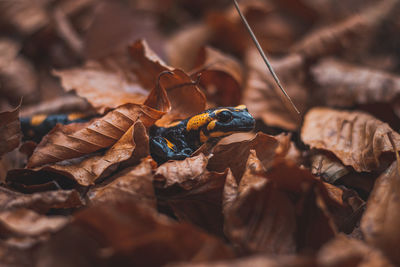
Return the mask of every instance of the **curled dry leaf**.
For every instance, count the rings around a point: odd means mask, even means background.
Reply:
[[[206,98],[202,91],[198,88],[196,84],[186,73],[176,68],[175,70],[164,74],[159,79],[160,90],[165,90],[171,106],[169,112],[155,123],[159,126],[166,126],[176,120],[181,120],[202,112],[206,106]],[[164,92],[153,90],[156,95],[158,95],[161,100],[157,101],[157,103],[162,102]],[[149,102],[154,103],[154,95],[150,95],[145,104],[151,106]],[[168,109],[168,103],[163,105]]]
[[[264,176],[259,174],[263,168],[260,161],[257,158],[253,149],[248,159],[245,173],[244,173],[239,185],[236,200],[229,199],[229,205],[224,207],[224,232],[231,241],[245,251],[270,253],[273,254],[287,254],[296,252],[296,245],[295,234],[297,225],[296,220],[295,207],[286,193],[276,188],[276,186]],[[225,186],[225,189],[232,188],[231,186]],[[227,200],[225,193],[225,201]]]
[[[0,159],[3,154],[11,151],[19,146],[20,140],[22,136],[19,119],[19,115],[20,105],[11,111],[0,112]]]
[[[397,265],[400,264],[400,258],[397,247],[400,241],[400,233],[398,225],[400,224],[400,216],[399,212],[400,206],[400,201],[399,197],[400,191],[400,175],[398,162],[394,162],[376,181],[372,192],[367,203],[367,208],[361,220],[361,228],[367,243],[378,248],[390,259]]]
[[[144,126],[148,127],[151,125],[165,113],[151,108],[144,105],[129,104],[125,104],[108,113],[104,117],[97,119],[93,119],[91,122],[82,124],[57,125],[50,133],[43,138],[41,142],[36,148],[27,165],[30,168],[52,163],[59,162],[64,160],[83,156],[99,150],[105,148],[109,147],[116,143],[121,137],[136,121],[141,120]]]
[[[318,86],[318,99],[320,103],[324,103],[329,106],[346,107],[351,107],[357,104],[366,104],[379,102],[390,103],[394,98],[400,94],[400,76],[395,75],[377,70],[362,67],[348,64],[337,60],[330,59],[326,59],[312,67],[311,72],[314,80]]]
[[[233,257],[230,249],[221,241],[203,232],[189,224],[175,222],[164,216],[155,214],[153,210],[137,205],[133,201],[113,204],[107,203],[100,206],[90,207],[76,214],[74,221],[58,233],[48,242],[38,249],[37,253],[38,265],[45,262],[50,265],[56,265],[60,262],[69,263],[69,265],[77,265],[80,261],[90,265],[101,263],[109,266],[121,263],[122,258],[125,265],[142,266],[160,266],[173,261],[187,261],[196,262],[227,259]]]
[[[289,130],[296,130],[300,125],[301,117],[294,112],[293,108],[276,85],[276,83],[269,72],[257,51],[253,49],[248,52],[246,56],[246,60],[249,70],[247,80],[243,97],[243,101],[247,106],[251,114],[257,119],[262,119],[267,125],[281,128]],[[277,74],[280,78],[285,89],[299,110],[303,112],[307,105],[307,89],[301,84],[305,81],[305,76],[302,58],[297,55],[290,55],[279,60],[275,60],[271,62]]]
[[[355,239],[351,239],[343,235],[338,235],[335,239],[324,245],[317,255],[318,266],[326,267],[355,266],[376,267],[393,266],[387,258],[378,250],[365,244],[365,243]]]
[[[243,70],[238,60],[216,49],[206,46],[200,52],[198,56],[196,66],[193,72],[197,73],[200,77],[200,85],[206,88],[207,99],[218,106],[235,106],[240,104],[241,90],[243,82]]]
[[[389,132],[393,136],[393,140],[397,147],[400,147],[400,135],[392,130],[389,125],[365,113],[354,111],[355,112],[340,111],[327,108],[313,108],[306,114],[301,133],[302,140],[311,147],[330,151],[336,155],[345,165],[350,165],[357,171],[370,171],[380,167],[380,155],[385,152],[393,152],[393,148],[388,136]]]
[[[128,168],[116,174],[108,180],[112,181],[105,184],[100,184],[90,189],[87,195],[88,195],[90,202],[95,205],[132,199],[139,203],[147,205],[156,209],[156,200],[154,192],[153,183],[152,163],[155,162],[148,158],[143,160],[141,164],[133,168]]]
[[[148,138],[145,128],[141,122],[139,120],[129,128],[119,140],[102,155],[96,155],[86,158],[82,158],[82,161],[76,163],[76,160],[72,160],[71,162],[65,161],[55,164],[48,165],[34,169],[34,171],[47,171],[59,173],[76,181],[81,185],[86,186],[94,184],[96,180],[109,174],[108,170],[115,170],[118,166],[119,163],[129,160],[131,164],[136,164],[143,158],[149,155]]]
[[[0,213],[0,227],[2,230],[2,234],[9,236],[19,236],[23,237],[32,236],[37,236],[56,232],[68,223],[69,219],[63,216],[48,216],[40,215],[35,212],[31,210],[25,209],[18,209],[16,210],[8,211],[4,211]]]
[[[313,174],[320,177],[332,185],[336,181],[350,172],[349,169],[344,166],[337,158],[332,155],[321,153],[316,153],[311,156],[311,170]]]
[[[40,213],[44,213],[51,209],[63,209],[76,208],[80,207],[84,205],[84,201],[76,190],[67,190],[49,191],[31,194],[24,194],[9,190],[0,186],[0,208],[4,211],[8,210],[12,210],[20,208],[24,208],[31,209],[35,211]]]
[[[396,4],[398,0],[389,0],[374,3],[366,8],[358,14],[349,17],[332,25],[330,25],[315,31],[307,35],[299,42],[293,46],[292,51],[303,55],[306,59],[311,60],[342,50],[351,49],[352,52],[357,51],[354,46],[358,45],[359,47],[365,43],[367,38],[371,35],[383,21]]]
[[[161,198],[173,211],[176,216],[183,221],[188,221],[207,230],[212,233],[222,236],[222,227],[223,223],[222,212],[222,197],[225,180],[231,173],[226,170],[223,172],[211,172],[206,169],[208,159],[202,154],[180,161],[171,161],[159,166],[153,179],[160,185],[157,193]]]
[[[166,70],[170,70],[170,68],[162,62],[148,46],[145,41],[139,40],[129,47],[129,55],[126,51],[120,55],[109,57],[100,61],[88,61],[85,66],[66,70],[54,71],[55,76],[60,77],[63,88],[67,91],[75,90],[79,96],[86,98],[89,102],[99,113],[103,113],[108,110],[127,103],[143,104],[150,90],[155,84],[159,73]]]

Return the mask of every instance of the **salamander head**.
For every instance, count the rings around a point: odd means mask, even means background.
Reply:
[[[234,133],[241,132],[247,132],[253,129],[255,124],[255,120],[244,105],[240,105],[236,107],[225,107],[207,110],[205,112],[190,118],[187,124],[187,131],[200,130],[200,140],[202,144],[211,138],[220,138]]]

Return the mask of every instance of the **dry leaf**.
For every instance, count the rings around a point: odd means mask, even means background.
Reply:
[[[81,198],[79,194],[76,190],[67,190],[49,191],[31,194],[24,194],[9,190],[3,187],[0,187],[0,208],[4,211],[8,210],[12,210],[20,208],[24,208],[31,209],[35,211],[40,213],[44,213],[51,209],[62,209],[77,208],[83,206],[84,202]]]
[[[379,158],[383,152],[393,152],[393,148],[388,137],[388,133],[392,133],[395,144],[400,148],[400,135],[392,130],[389,125],[365,113],[354,111],[355,112],[340,111],[327,108],[313,108],[306,114],[301,133],[302,140],[311,147],[330,151],[336,155],[345,165],[350,165],[357,171],[370,171],[380,167],[380,162]]]
[[[335,156],[324,153],[320,153],[316,152],[311,157],[311,170],[313,174],[320,177],[324,180],[331,184],[335,183],[336,181],[350,172],[348,168],[346,168]]]
[[[19,146],[20,140],[22,136],[20,125],[19,116],[20,105],[11,111],[5,111],[0,113],[0,159],[3,154],[11,151]]]
[[[325,59],[313,67],[311,71],[314,80],[318,86],[317,97],[320,103],[323,103],[329,106],[344,107],[351,107],[357,104],[366,104],[379,102],[390,103],[394,98],[400,94],[400,76],[384,72],[374,69],[366,68],[345,63],[338,60],[329,59]]]
[[[243,75],[244,77],[243,69],[238,60],[216,49],[206,46],[199,52],[195,69],[191,71],[201,76],[200,77],[200,84],[206,89],[207,99],[218,106],[235,106],[240,104],[241,90],[243,82]]]
[[[108,110],[127,103],[141,104],[145,101],[150,90],[155,84],[159,73],[171,69],[161,61],[149,47],[145,41],[140,40],[129,46],[129,53],[125,52],[113,57],[106,58],[101,61],[88,61],[85,66],[67,70],[55,71],[54,74],[61,78],[62,85],[66,91],[75,90],[79,96],[86,98],[99,113],[103,113]]]
[[[63,227],[69,222],[68,218],[63,216],[48,216],[40,215],[33,211],[26,209],[16,209],[18,210],[6,211],[2,211],[0,214],[0,226],[3,235],[12,236],[20,236],[24,237],[31,236],[33,237],[56,232]]]
[[[46,136],[42,140],[35,150],[27,165],[30,168],[40,166],[46,164],[58,162],[68,159],[79,157],[86,155],[104,148],[110,147],[118,141],[121,137],[137,120],[141,120],[147,128],[163,115],[163,112],[150,108],[144,105],[129,104],[125,104],[110,112],[101,118],[92,120],[91,122],[84,124],[71,124],[62,126],[58,125]]]
[[[378,248],[390,259],[397,265],[400,264],[400,258],[397,247],[400,241],[400,234],[398,226],[400,223],[400,217],[399,213],[400,205],[400,201],[399,197],[400,191],[400,178],[398,162],[394,162],[376,181],[372,192],[367,203],[367,208],[361,220],[361,228],[367,243]]]
[[[153,183],[152,163],[154,164],[153,160],[149,158],[143,160],[141,164],[133,168],[128,168],[116,174],[108,179],[110,181],[105,184],[100,184],[90,189],[87,195],[88,195],[90,202],[96,205],[105,203],[122,201],[129,199],[133,199],[139,203],[147,205],[156,209],[156,200],[154,192]]]
[[[155,214],[152,210],[139,206],[133,202],[122,202],[124,203],[108,204],[88,208],[76,214],[74,222],[55,235],[51,240],[38,249],[37,253],[38,265],[46,263],[53,266],[60,262],[75,266],[83,262],[90,265],[96,264],[113,265],[148,266],[160,266],[173,261],[189,261],[196,262],[231,258],[232,254],[228,247],[221,241],[199,230],[188,224],[175,222],[164,216]]]
[[[48,165],[34,169],[34,171],[48,171],[58,173],[77,181],[80,185],[87,186],[94,184],[96,180],[107,175],[112,171],[116,169],[120,163],[129,160],[132,165],[138,163],[143,158],[149,155],[148,138],[145,127],[143,125],[140,121],[136,121],[135,124],[130,127],[119,140],[102,155],[95,155],[87,158],[83,158],[81,162],[76,162],[76,160],[64,161],[57,164]]]
[[[270,126],[278,127],[289,130],[295,130],[300,126],[301,118],[293,109],[293,108],[280,90],[276,85],[276,83],[269,72],[257,51],[253,49],[248,51],[246,60],[249,70],[247,80],[243,97],[243,101],[247,106],[251,114],[257,119],[262,119],[264,123]],[[285,89],[293,101],[300,112],[304,112],[307,105],[307,90],[302,84],[305,78],[302,58],[296,55],[290,55],[279,60],[275,60],[271,62]]]
[[[259,174],[257,170],[262,169],[261,163],[255,155],[254,149],[247,160],[246,170],[240,182],[236,199],[234,201],[230,200],[229,206],[224,208],[224,214],[225,218],[224,227],[224,232],[231,241],[245,251],[269,253],[272,254],[283,254],[294,253],[296,250],[296,242],[295,237],[296,227],[296,220],[295,207],[286,193],[277,189],[275,185],[265,177]]]
[[[373,248],[358,240],[351,239],[343,235],[338,235],[337,237],[322,247],[317,256],[318,266],[327,267],[355,266],[370,267],[378,267],[393,266],[381,252]]]

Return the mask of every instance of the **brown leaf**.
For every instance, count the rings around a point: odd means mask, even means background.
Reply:
[[[319,101],[329,106],[344,107],[351,107],[357,104],[366,104],[378,102],[390,103],[394,98],[400,94],[400,77],[395,75],[377,70],[349,64],[337,60],[329,59],[325,59],[313,67],[311,71],[314,80],[318,86],[317,92]]]
[[[54,71],[55,75],[61,78],[62,87],[67,91],[75,90],[79,96],[86,98],[89,102],[99,113],[103,113],[108,110],[128,103],[141,104],[145,101],[150,89],[155,85],[159,72],[171,69],[160,60],[148,46],[145,41],[139,40],[129,47],[129,51],[113,57],[106,58],[101,61],[89,61],[82,67],[58,71]]]
[[[357,171],[370,171],[380,167],[380,162],[379,158],[383,152],[393,152],[393,148],[387,135],[388,133],[392,133],[395,144],[400,148],[400,135],[392,130],[389,125],[365,113],[356,111],[352,112],[343,111],[339,111],[327,108],[313,108],[306,114],[303,126],[301,132],[302,141],[314,148],[329,150],[333,153],[346,165],[350,165]]]
[[[156,209],[156,200],[154,192],[153,183],[152,163],[155,163],[149,158],[144,160],[143,160],[141,164],[133,168],[127,168],[120,172],[109,178],[110,181],[105,184],[100,184],[90,189],[88,195],[90,202],[96,205],[112,202],[122,201],[128,199],[133,199],[139,203],[147,205]]]
[[[387,259],[380,251],[368,246],[363,242],[353,239],[351,239],[343,235],[338,235],[337,237],[322,247],[317,256],[318,266],[326,267],[355,266],[375,267],[394,266]]]
[[[400,258],[397,247],[400,241],[400,235],[398,226],[400,222],[400,218],[399,214],[400,204],[399,196],[400,192],[400,181],[399,166],[397,162],[394,162],[376,181],[372,192],[367,203],[367,208],[361,220],[361,228],[365,238],[368,243],[380,249],[395,264],[400,264]]]
[[[36,256],[39,265],[46,263],[51,266],[61,262],[76,266],[84,262],[89,265],[100,264],[109,266],[116,265],[145,266],[160,266],[173,261],[188,261],[197,262],[231,258],[232,254],[229,248],[221,241],[185,223],[177,223],[164,216],[155,214],[152,210],[140,206],[132,202],[125,202],[112,204],[108,203],[86,209],[76,214],[74,222],[55,235],[51,240],[38,249]]]
[[[9,190],[3,187],[0,187],[0,208],[4,211],[8,210],[12,210],[20,208],[24,208],[31,209],[35,211],[40,213],[44,213],[51,209],[60,209],[77,208],[83,206],[84,202],[81,198],[79,194],[76,190],[67,190],[49,191],[31,194],[24,194]]]
[[[273,183],[263,176],[258,174],[260,169],[262,169],[261,163],[255,155],[254,149],[248,159],[245,173],[240,181],[237,198],[224,209],[225,222],[224,225],[224,231],[227,236],[233,243],[246,251],[276,254],[283,254],[294,253],[296,249],[296,242],[295,237],[296,227],[296,220],[295,207],[287,194],[277,189]]]
[[[335,156],[324,153],[320,153],[316,152],[311,157],[311,170],[313,174],[320,177],[325,181],[331,184],[335,183],[336,181],[350,172],[348,168],[346,168]]]
[[[0,113],[0,159],[3,154],[11,151],[19,146],[20,141],[22,134],[20,126],[19,115],[20,105],[11,111],[5,111]]]
[[[187,74],[181,70],[177,69],[169,73],[166,73],[159,78],[159,85],[166,92],[171,105],[170,111],[159,120],[157,121],[156,125],[161,126],[166,126],[176,120],[186,119],[186,118],[202,112],[206,106],[206,97],[202,92]],[[161,96],[162,99],[162,93],[158,92]],[[145,104],[149,105],[147,100]]]
[[[278,127],[289,130],[295,130],[300,126],[301,118],[293,109],[293,108],[280,91],[257,51],[253,49],[248,52],[246,56],[246,61],[249,68],[248,76],[243,97],[243,101],[247,106],[251,114],[257,119],[262,119],[264,123],[270,126]],[[304,112],[307,105],[307,99],[308,95],[307,90],[301,83],[305,81],[305,76],[302,58],[297,55],[290,55],[279,60],[275,60],[271,62],[285,89],[293,101],[300,112]]]
[[[144,105],[129,104],[125,104],[110,112],[101,118],[92,120],[91,122],[84,124],[57,125],[48,135],[43,138],[41,142],[36,148],[32,156],[29,160],[27,166],[30,168],[83,156],[107,147],[114,145],[121,137],[137,120],[141,120],[147,128],[163,115],[163,112],[150,108]]]
[[[361,12],[336,23],[319,29],[306,35],[303,39],[293,46],[292,51],[300,54],[309,60],[311,60],[339,51],[348,49],[353,52],[367,41],[366,39],[373,33],[386,17],[393,8],[396,3],[396,0],[388,0],[374,3],[366,8]]]
[[[141,122],[139,120],[129,128],[119,140],[102,155],[95,155],[87,158],[83,158],[81,162],[76,162],[76,160],[64,161],[58,164],[54,164],[48,165],[34,169],[34,171],[46,171],[55,172],[63,175],[77,181],[80,185],[87,186],[94,184],[96,180],[109,174],[111,171],[116,169],[120,163],[129,160],[131,164],[136,164],[143,158],[149,155],[148,138],[145,128]]]
[[[63,216],[55,216],[47,217],[49,216],[40,215],[33,211],[26,209],[18,209],[11,211],[2,211],[0,214],[0,227],[2,230],[2,234],[9,236],[17,236],[26,237],[31,236],[33,237],[56,232],[68,223],[68,218]]]
[[[207,99],[218,106],[235,106],[240,104],[241,89],[243,84],[243,80],[244,76],[243,69],[238,60],[214,48],[206,46],[199,52],[195,69],[191,71],[200,74],[200,85],[206,88]]]

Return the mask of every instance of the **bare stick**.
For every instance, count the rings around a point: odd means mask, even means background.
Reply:
[[[239,14],[241,19],[245,25],[249,33],[259,52],[274,79],[279,87],[291,104],[295,111],[299,114],[300,114],[299,110],[298,110],[288,94],[287,93],[283,88],[280,82],[271,65],[268,60],[259,43],[256,37],[250,27],[246,19],[242,13],[240,9],[236,0],[233,0],[235,6]]]

